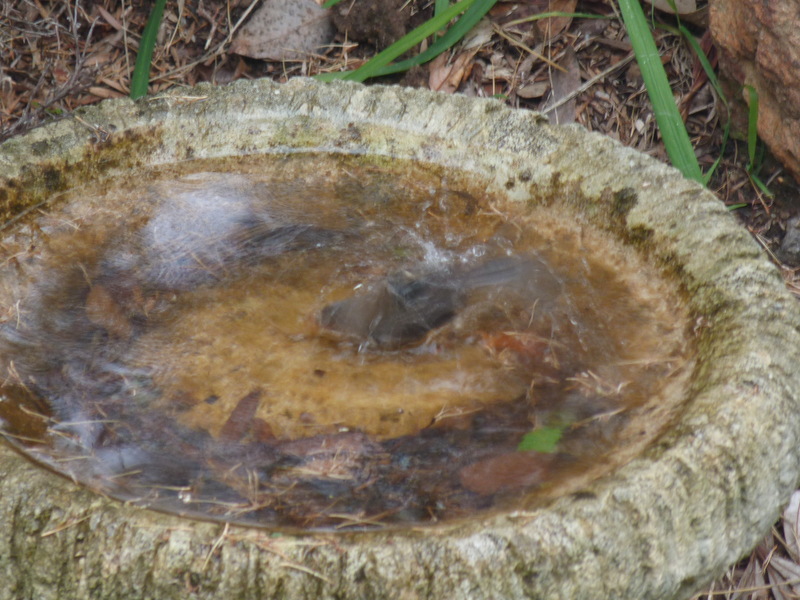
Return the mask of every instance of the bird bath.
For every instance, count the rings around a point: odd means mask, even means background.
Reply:
[[[0,146],[3,240],[0,423],[8,445],[0,446],[0,512],[10,526],[0,538],[0,562],[17,596],[180,597],[190,589],[198,597],[373,598],[684,597],[755,543],[796,483],[799,425],[791,421],[800,379],[794,368],[800,318],[775,269],[714,197],[665,166],[578,127],[551,127],[534,114],[504,109],[497,103],[402,89],[296,81],[280,86],[267,82],[196,88],[139,102],[110,102]]]

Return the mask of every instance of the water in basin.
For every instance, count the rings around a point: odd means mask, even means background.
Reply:
[[[95,182],[39,205],[4,228],[1,241],[0,422],[5,438],[32,458],[102,492],[151,507],[206,518],[293,528],[361,528],[448,520],[516,503],[530,507],[572,490],[624,462],[658,436],[678,408],[691,354],[688,319],[670,280],[608,233],[539,198],[521,204],[487,192],[488,183],[451,169],[387,159],[318,154],[297,154],[185,163]]]

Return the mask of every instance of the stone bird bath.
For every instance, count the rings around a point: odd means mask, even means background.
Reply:
[[[265,81],[182,89],[136,102],[112,100],[0,145],[0,219],[5,223],[54,195],[94,180],[181,161],[279,153],[316,152],[406,160],[465,173],[482,192],[499,200],[496,210],[534,211],[545,224],[549,213],[567,215],[573,226],[608,237],[670,289],[691,356],[675,397],[668,403],[657,394],[649,405],[655,424],[642,417],[640,438],[632,432],[610,468],[591,471],[550,497],[533,500],[523,494],[504,505],[463,518],[363,530],[301,531],[190,518],[126,503],[88,489],[33,462],[8,443],[0,446],[0,600],[28,598],[286,598],[296,599],[685,598],[750,549],[774,521],[800,474],[800,419],[796,418],[800,388],[800,313],[777,271],[742,227],[711,194],[661,163],[579,127],[553,127],[537,114],[507,109],[497,102],[398,88],[339,83],[327,85],[298,79],[281,86]]]

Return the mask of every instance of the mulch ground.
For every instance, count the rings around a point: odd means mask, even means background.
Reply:
[[[574,122],[617,139],[624,144],[666,161],[648,97],[615,3],[602,0],[529,0],[517,3],[499,2],[466,42],[425,66],[382,81],[474,96],[497,96],[516,109],[544,111],[555,122]],[[41,124],[65,117],[79,107],[127,95],[140,38],[153,2],[132,0],[0,0],[0,141],[21,134]],[[205,82],[223,85],[237,79],[270,77],[276,81],[357,67],[378,51],[433,14],[433,0],[345,0],[336,9],[337,36],[327,50],[298,61],[272,62],[240,56],[229,52],[231,42],[257,6],[259,0],[182,0],[168,2],[153,59],[150,92]],[[708,187],[734,212],[783,272],[790,290],[800,296],[800,265],[777,258],[788,220],[800,213],[796,183],[766,152],[757,175],[771,193],[770,197],[755,185],[748,168],[745,113],[732,113],[733,136],[723,149],[723,126],[729,117],[692,50],[679,35],[657,28],[656,40],[677,101],[704,171],[719,161]],[[740,598],[784,598],[791,587],[774,587],[779,580],[768,567],[774,555],[795,562],[776,531],[747,559],[735,566],[714,589],[740,589]],[[703,15],[687,24],[715,65],[715,51]],[[546,10],[587,13],[604,18],[555,18],[532,22],[523,20]],[[672,16],[655,13],[655,20],[675,26]],[[714,597],[734,597],[726,593],[713,592]]]

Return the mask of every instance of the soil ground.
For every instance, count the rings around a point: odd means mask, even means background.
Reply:
[[[557,122],[576,122],[662,160],[667,160],[640,72],[614,2],[607,0],[528,0],[520,3],[498,2],[482,24],[443,57],[382,81],[474,96],[496,96],[517,109],[544,111]],[[81,106],[127,95],[140,37],[154,2],[147,0],[0,0],[0,141],[21,134],[42,123],[63,118]],[[354,68],[433,15],[433,0],[345,0],[333,10],[336,35],[330,46],[304,60],[277,62],[249,58],[228,52],[232,41],[257,5],[258,0],[183,0],[168,2],[153,59],[150,92],[207,81],[221,85],[237,79],[268,77],[277,80]],[[735,87],[730,99],[733,113],[729,115],[692,50],[679,35],[657,27],[655,39],[702,168],[707,171],[719,160],[708,187],[733,211],[784,274],[789,290],[800,296],[800,253],[780,244],[800,212],[797,183],[764,151],[757,169],[748,169],[745,112],[737,107]],[[757,549],[699,597],[786,598],[800,592],[796,545],[784,540],[784,523],[779,523]],[[703,13],[686,24],[715,65],[715,52]],[[558,18],[519,22],[544,11],[587,14],[602,18]],[[655,22],[675,26],[675,17],[655,11]],[[731,139],[722,147],[724,126],[730,116],[733,125]],[[770,194],[754,183],[754,172]]]

